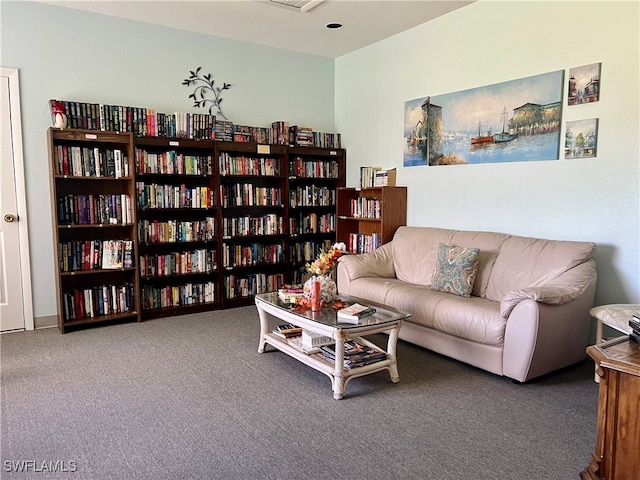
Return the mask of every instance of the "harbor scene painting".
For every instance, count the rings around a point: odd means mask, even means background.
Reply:
[[[425,166],[547,160],[559,160],[564,70],[548,73],[452,93],[415,99],[405,102],[403,166]]]

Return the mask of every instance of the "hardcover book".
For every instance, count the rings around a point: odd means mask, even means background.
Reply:
[[[377,311],[374,308],[364,305],[356,303],[342,309],[337,312],[337,316],[339,320],[355,323],[360,319],[373,314]]]

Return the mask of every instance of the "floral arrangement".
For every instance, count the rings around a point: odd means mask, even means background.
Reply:
[[[314,261],[306,264],[305,266],[310,275],[326,275],[334,269],[337,264],[338,258],[342,256],[346,251],[346,246],[344,242],[335,243],[328,251],[322,251]]]

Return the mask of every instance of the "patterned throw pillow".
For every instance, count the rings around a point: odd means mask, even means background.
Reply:
[[[436,265],[432,277],[432,285],[430,289],[465,297],[470,297],[478,270],[479,254],[480,252],[478,248],[468,248],[452,246],[440,243],[438,253]]]

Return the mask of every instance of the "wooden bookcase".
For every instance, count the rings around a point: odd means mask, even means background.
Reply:
[[[406,224],[407,198],[407,188],[403,186],[383,186],[385,187],[355,188],[338,188],[337,207],[337,241],[346,243],[349,253],[364,253],[390,241],[398,227]]]
[[[221,303],[219,285],[219,214],[213,142],[200,142],[195,140],[140,137],[135,139],[136,189],[136,200],[138,223],[141,314],[144,319],[191,313],[219,308]]]
[[[82,325],[136,320],[140,322],[137,257],[136,218],[132,135],[127,133],[110,133],[82,130],[62,130],[50,128],[48,134],[54,239],[58,324],[61,334]]]
[[[288,244],[286,227],[287,221],[286,199],[288,194],[286,170],[287,146],[237,142],[216,142],[216,153],[221,211],[220,221],[221,231],[222,298],[223,308],[252,304],[254,294],[277,290],[289,276],[290,264],[286,263]]]
[[[306,263],[314,260],[322,250],[328,250],[336,240],[336,210],[338,189],[345,185],[346,155],[344,149],[330,149],[306,147],[289,147],[288,152],[288,211],[290,240],[289,257],[292,266],[291,273],[291,283],[302,283],[308,276],[304,267]]]
[[[336,208],[339,188],[345,186],[346,154],[343,149],[139,136],[133,134],[72,129],[50,129],[49,137],[56,252],[59,326],[62,332],[74,325],[122,320],[142,320],[252,304],[255,293],[278,289],[281,284],[303,281],[305,264],[336,241]],[[131,266],[111,269],[93,268],[65,271],[64,253],[71,249],[80,251],[84,242],[93,253],[91,241],[131,240]],[[87,195],[117,195],[129,199],[131,211],[127,221],[114,223],[69,223],[59,205],[84,201]],[[128,286],[131,306],[117,313],[76,318],[68,312],[79,291],[120,284]],[[118,176],[96,175],[87,165],[87,174],[74,175],[63,172],[63,151],[70,155],[73,148],[88,165],[89,155],[118,150],[127,163]]]

